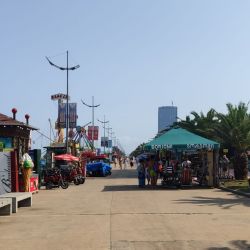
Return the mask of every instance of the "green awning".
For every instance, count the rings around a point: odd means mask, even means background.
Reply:
[[[218,149],[221,145],[217,142],[207,139],[181,128],[172,128],[172,129],[168,131],[159,137],[154,139],[148,143],[146,144],[146,148],[157,149],[155,150],[166,149],[188,149],[192,150],[197,149]]]

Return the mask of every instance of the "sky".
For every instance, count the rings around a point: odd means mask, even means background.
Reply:
[[[92,120],[91,110],[81,104],[81,99],[90,104],[94,95],[96,105],[100,104],[95,113],[95,123],[100,126],[97,120],[106,119],[125,151],[129,153],[141,143],[148,141],[156,135],[158,124],[158,107],[173,105],[178,106],[178,117],[183,119],[193,111],[206,113],[211,107],[220,112],[226,112],[226,102],[236,105],[241,101],[248,103],[250,90],[250,1],[246,0],[132,0],[52,0],[35,1],[29,0],[2,0],[0,4],[0,29],[1,33],[0,50],[0,113],[12,116],[11,110],[14,106],[18,110],[17,119],[24,122],[26,113],[30,114],[30,124],[39,128],[42,133],[49,136],[49,119],[54,123],[57,118],[57,103],[49,98],[52,94],[66,93],[66,73],[49,65],[45,58],[47,56],[56,64],[66,67],[66,51],[69,50],[69,66],[79,64],[80,68],[69,73],[69,93],[72,102],[77,102],[78,125],[84,125]],[[32,132],[33,148],[39,148],[48,145],[48,140],[37,133]]]

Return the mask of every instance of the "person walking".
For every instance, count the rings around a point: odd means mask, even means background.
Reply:
[[[140,187],[144,187],[145,185],[145,167],[143,159],[141,159],[140,158],[139,163],[137,167],[138,181],[138,186]]]

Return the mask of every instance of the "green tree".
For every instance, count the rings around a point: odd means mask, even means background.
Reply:
[[[193,119],[190,118],[190,116],[187,116],[185,120],[178,123],[179,126],[199,135],[204,137],[211,138],[214,136],[214,130],[213,130],[215,126],[218,122],[218,117],[216,116],[216,112],[214,109],[210,109],[205,116],[203,112],[200,112],[200,114],[196,113],[198,112],[192,111],[191,114],[193,117]]]
[[[218,122],[214,128],[215,138],[219,140],[222,145],[227,148],[232,148],[234,153],[233,154],[233,159],[235,178],[238,179],[246,179],[248,172],[248,160],[246,152],[250,145],[250,116],[248,113],[248,105],[242,102],[240,102],[236,107],[229,103],[227,105],[227,114],[217,113]]]

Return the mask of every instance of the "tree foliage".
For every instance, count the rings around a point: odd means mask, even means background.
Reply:
[[[191,114],[194,117],[187,116],[185,120],[178,123],[179,126],[204,137],[217,141],[221,143],[222,147],[232,149],[233,153],[232,157],[234,162],[235,177],[238,179],[243,179],[247,177],[247,165],[246,152],[250,147],[250,116],[248,112],[248,104],[241,102],[235,106],[230,103],[227,104],[227,113],[225,114],[216,112],[214,109],[210,109],[205,116],[202,112],[199,114],[193,111]]]

